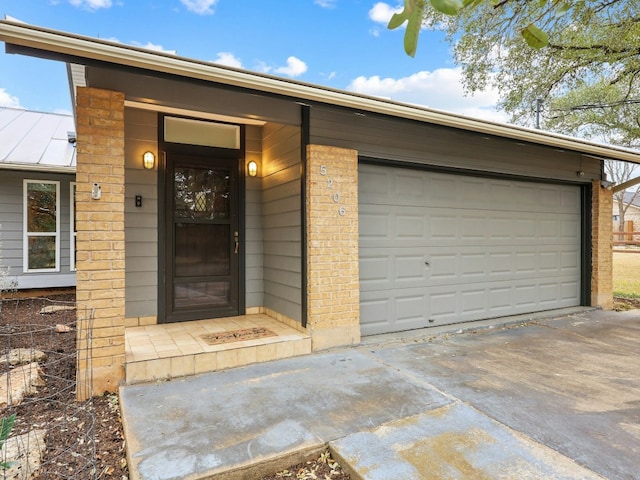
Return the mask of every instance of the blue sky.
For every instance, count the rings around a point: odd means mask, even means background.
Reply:
[[[34,25],[148,48],[175,52],[180,56],[219,63],[346,90],[374,95],[502,122],[506,117],[492,107],[497,101],[497,92],[487,91],[468,98],[463,95],[459,69],[453,64],[449,45],[445,43],[441,33],[423,31],[415,59],[408,57],[402,47],[403,30],[392,31],[386,30],[386,23],[399,4],[372,0],[2,0],[0,13]],[[62,63],[6,54],[3,47],[0,56],[0,105],[43,111],[58,112],[71,110],[65,67]]]

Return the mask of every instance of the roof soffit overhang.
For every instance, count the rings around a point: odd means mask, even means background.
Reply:
[[[4,20],[0,20],[0,40],[5,42],[7,52],[77,63],[104,63],[190,78],[291,98],[298,101],[340,106],[364,113],[368,112],[460,129],[500,137],[574,151],[604,160],[618,160],[640,164],[640,152],[616,146],[604,145],[573,137],[513,125],[501,124],[436,110],[305,83],[237,69],[140,48]]]

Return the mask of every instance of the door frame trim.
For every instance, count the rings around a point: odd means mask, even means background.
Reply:
[[[157,280],[157,323],[169,323],[166,318],[166,312],[167,304],[165,299],[166,285],[166,275],[165,252],[167,247],[165,214],[166,210],[167,152],[190,155],[210,155],[237,159],[238,194],[238,213],[239,255],[237,260],[238,268],[238,315],[244,315],[246,311],[246,170],[244,166],[246,162],[246,130],[245,125],[240,125],[240,149],[231,149],[172,143],[164,141],[164,117],[168,116],[217,123],[225,123],[194,117],[187,117],[159,112],[157,118],[158,158],[157,183],[158,201],[157,221],[158,229],[158,251],[156,256],[158,261]]]

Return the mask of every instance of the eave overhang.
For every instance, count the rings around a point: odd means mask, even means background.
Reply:
[[[530,143],[574,151],[601,159],[640,163],[640,152],[620,147],[600,144],[577,138],[513,125],[503,124],[393,101],[247,71],[126,45],[0,19],[0,40],[5,42],[7,52],[24,54],[73,62],[102,62],[232,86],[291,98],[301,102],[317,103],[339,106],[363,113],[374,113],[465,130]]]
[[[57,166],[34,164],[6,163],[0,162],[0,170],[5,170],[24,171],[46,173],[52,173],[75,174],[77,169],[73,166]]]

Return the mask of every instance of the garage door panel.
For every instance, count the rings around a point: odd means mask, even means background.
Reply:
[[[420,205],[422,200],[424,197],[427,190],[427,180],[421,176],[412,175],[411,170],[407,170],[399,173],[391,178],[394,179],[393,184],[393,192],[394,196],[403,196],[403,203],[407,205]]]
[[[526,280],[512,281],[492,282],[474,286],[465,284],[433,287],[428,295],[431,303],[431,313],[429,325],[438,325],[480,320],[508,315],[514,315],[565,307],[575,306],[575,296],[578,292],[578,283],[571,279],[559,279],[552,282],[539,281],[533,284]]]
[[[367,316],[367,324],[363,328],[363,332],[367,335],[408,330],[426,326],[425,311],[428,317],[429,308],[428,299],[421,288],[408,288],[401,291],[396,290],[388,295],[385,290],[383,295],[381,291],[371,291],[361,295],[361,316]]]
[[[363,335],[489,318],[580,305],[581,254],[581,212],[579,187],[445,174],[367,165],[361,165],[360,206],[361,318]],[[361,185],[371,178],[376,185]]]
[[[364,210],[359,212],[360,233],[360,237],[370,243],[380,239],[385,240],[389,239],[390,232],[389,225],[389,215],[384,211],[375,213],[367,212],[367,209],[362,209]]]
[[[397,288],[424,288],[427,284],[427,278],[429,274],[428,268],[425,264],[424,248],[403,248],[399,253],[396,249],[388,248],[371,248],[361,252],[360,259],[360,276],[361,290],[381,290]]]
[[[578,277],[580,257],[570,246],[559,245],[515,246],[510,249],[500,246],[478,246],[466,247],[464,253],[451,253],[449,247],[379,248],[369,248],[361,251],[360,260],[361,289],[388,289],[396,287],[402,288],[415,286],[426,287],[440,284],[449,285],[467,283],[469,284],[503,280],[521,280],[534,279],[538,277],[551,278]]]
[[[392,299],[387,296],[378,296],[372,293],[371,295],[361,295],[360,313],[361,317],[367,318],[366,327],[363,324],[362,332],[366,331],[368,335],[383,333],[389,331],[390,324],[389,320],[394,318],[395,312],[391,307]]]
[[[429,202],[432,199],[438,199],[433,202],[439,201],[438,205],[452,205],[458,202],[459,195],[458,188],[459,182],[450,176],[440,175],[437,175],[429,177],[429,190],[430,194],[428,198],[424,199],[422,205]]]
[[[508,249],[504,246],[485,247],[481,246],[465,247],[465,253],[450,253],[448,247],[433,247],[429,249],[432,253],[424,256],[429,264],[427,284],[443,283],[472,283],[476,281],[489,281],[505,279],[529,279],[539,277],[560,277],[571,276],[575,277],[579,275],[579,256],[570,246],[560,245],[538,245],[534,246],[518,246]]]
[[[395,216],[395,227],[393,231],[397,240],[409,239],[410,240],[415,240],[415,239],[424,241],[426,238],[426,234],[425,217],[420,215],[396,214]]]
[[[416,283],[422,286],[427,279],[428,275],[427,269],[425,263],[424,255],[419,252],[418,253],[412,254],[396,255],[392,257],[392,260],[395,264],[395,277],[394,279],[396,284]]]
[[[367,289],[371,289],[390,288],[389,280],[392,270],[390,263],[391,259],[390,254],[370,252],[366,257],[360,256],[360,280],[361,286]]]

